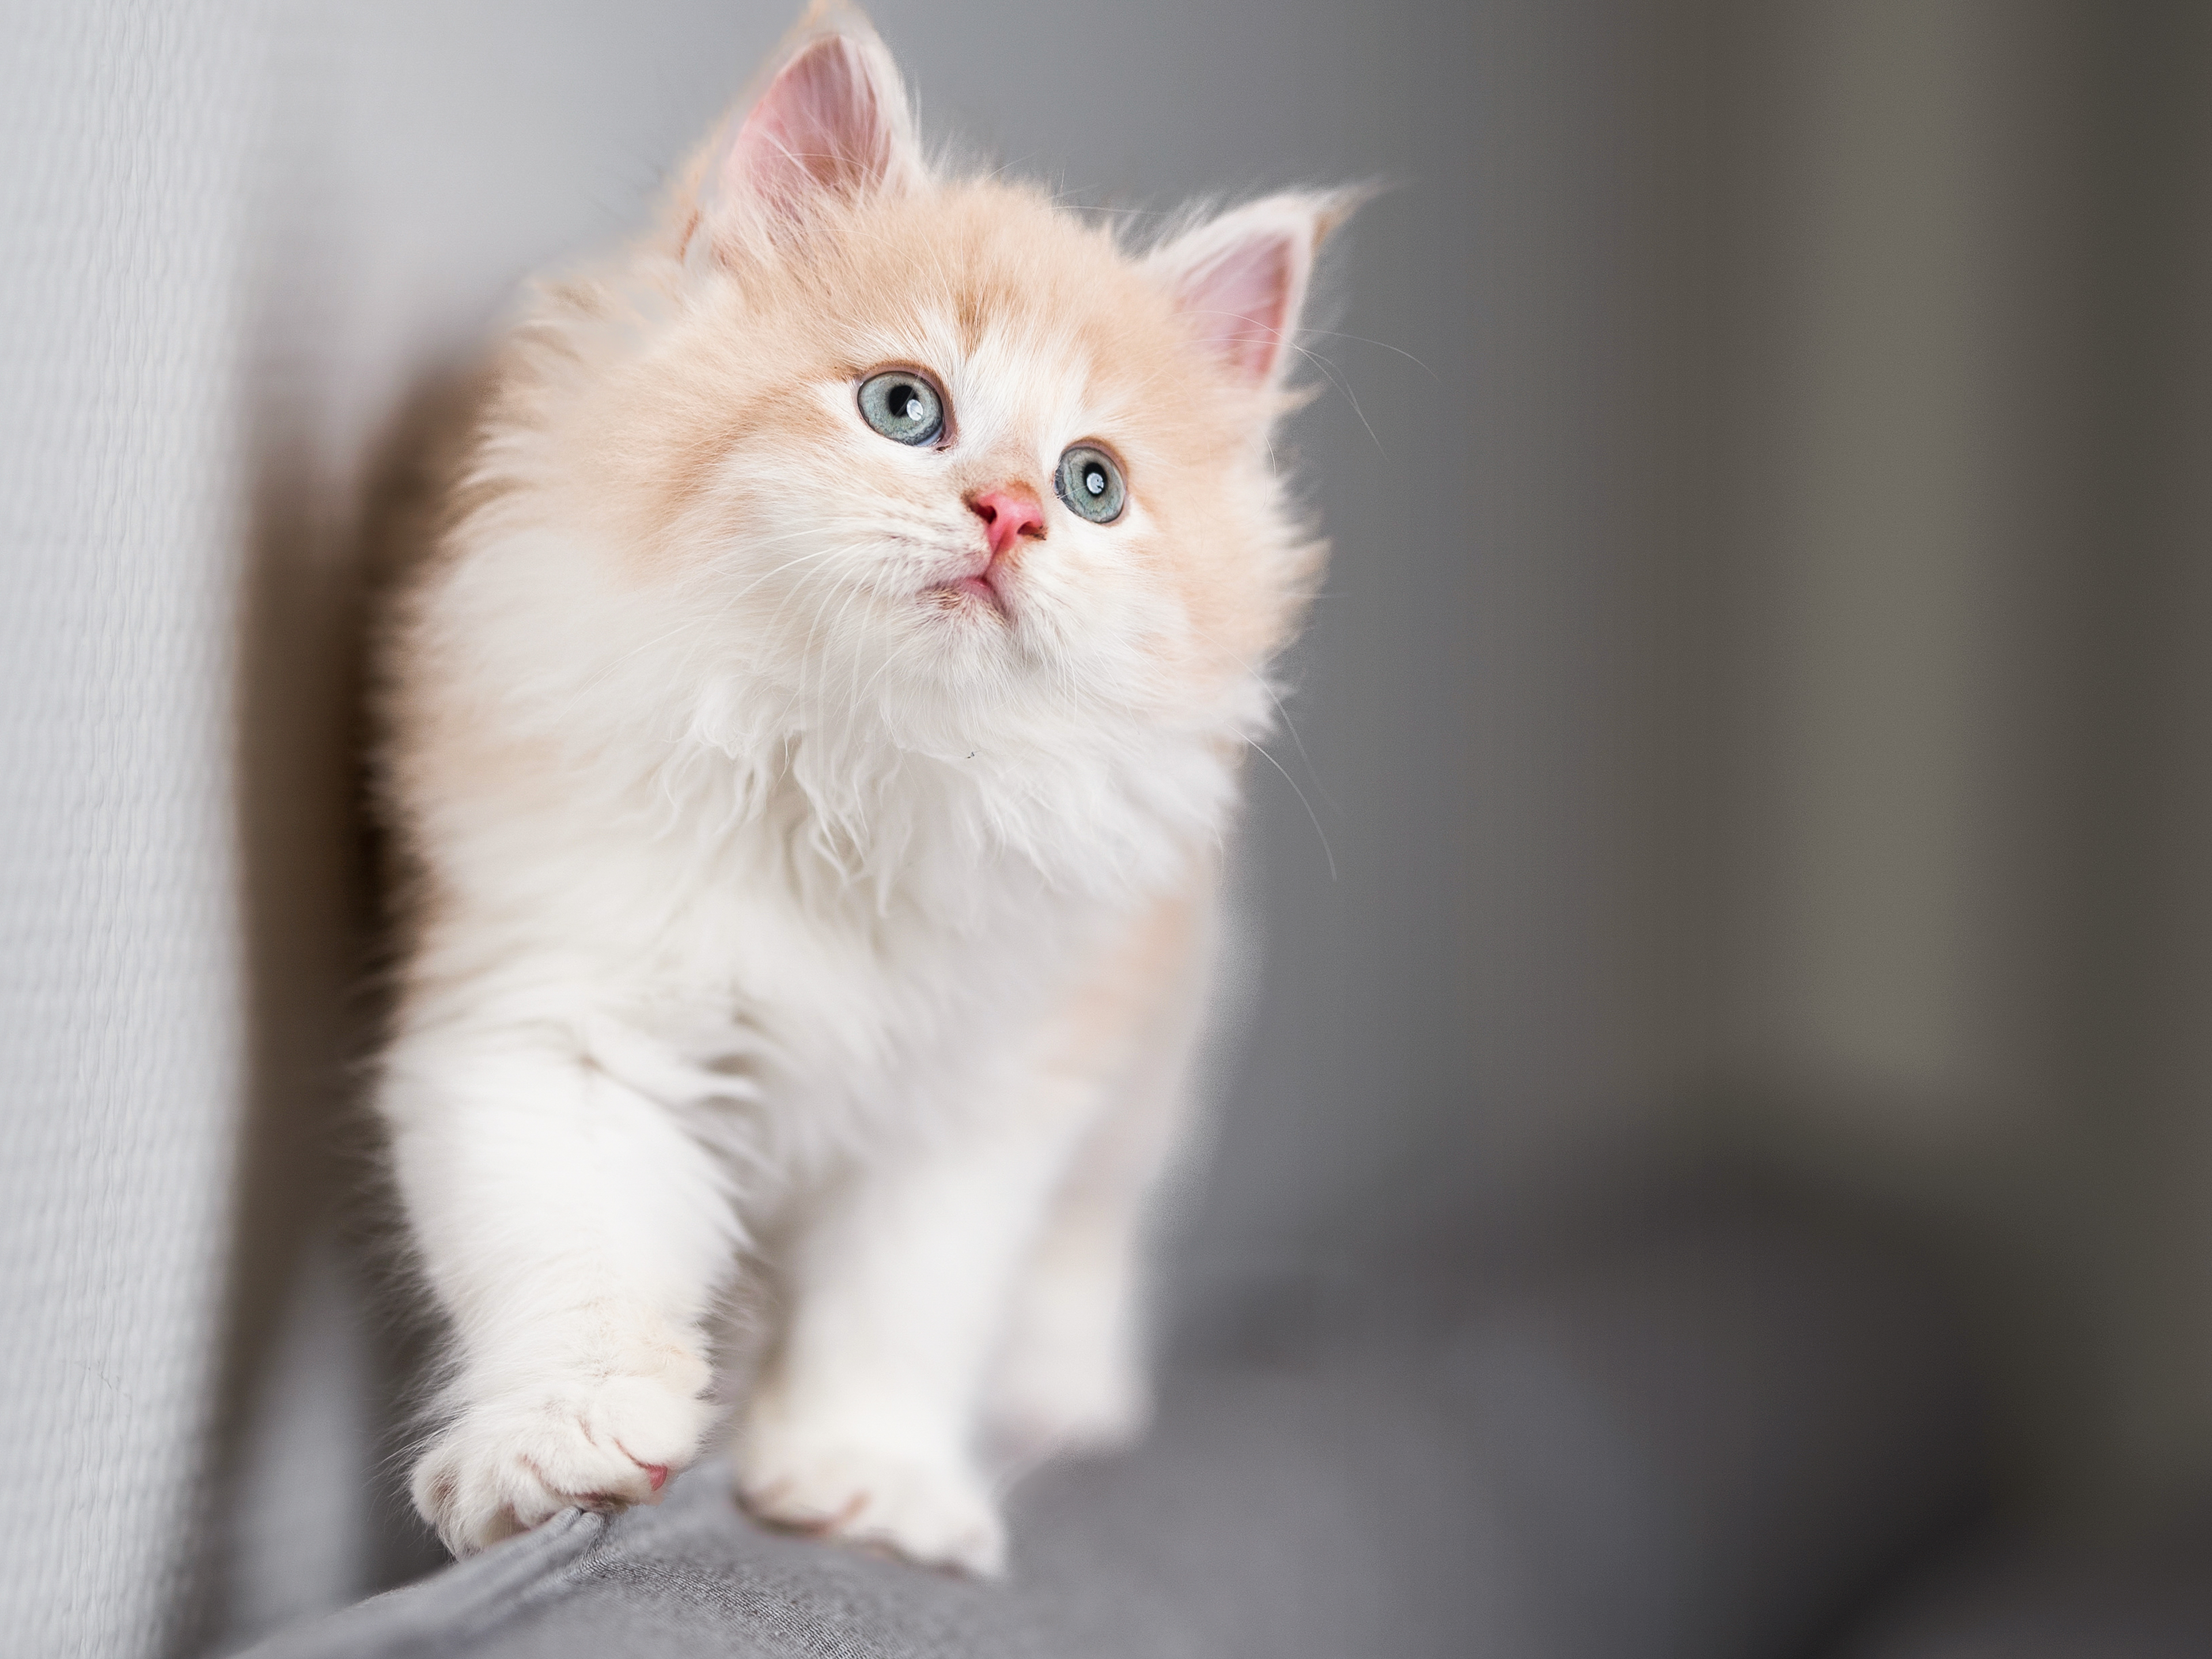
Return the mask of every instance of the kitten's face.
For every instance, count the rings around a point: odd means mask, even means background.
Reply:
[[[674,320],[594,389],[577,423],[579,468],[594,500],[619,504],[637,578],[678,599],[697,651],[830,700],[1105,697],[1140,706],[1185,705],[1256,669],[1291,625],[1312,558],[1285,526],[1265,441],[1281,400],[1275,374],[1317,228],[1315,204],[1262,204],[1140,261],[1033,191],[991,182],[937,183],[915,153],[895,80],[873,40],[833,35],[800,50],[723,152],[711,151],[673,263]]]

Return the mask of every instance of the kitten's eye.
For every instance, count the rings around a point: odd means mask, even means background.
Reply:
[[[1071,446],[1061,457],[1055,480],[1056,490],[1063,502],[1079,516],[1098,524],[1111,523],[1121,515],[1127,499],[1126,488],[1117,464],[1102,450],[1087,445]]]
[[[944,429],[943,401],[936,388],[925,378],[910,371],[893,370],[874,375],[862,382],[858,392],[858,404],[866,421],[880,434],[904,444],[916,447],[933,441]]]

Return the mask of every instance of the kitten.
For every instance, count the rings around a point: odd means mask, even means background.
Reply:
[[[973,1447],[985,1431],[1039,1451],[1116,1443],[1142,1426],[1135,1255],[1143,1194],[1171,1140],[1205,996],[1218,856],[1246,746],[1273,707],[1267,672],[1315,584],[1322,551],[1289,514],[1267,443],[1313,253],[1345,198],[1285,194],[1224,214],[1140,254],[1025,185],[945,174],[923,156],[896,70],[865,21],[817,7],[786,47],[763,94],[695,159],[657,231],[595,273],[545,286],[505,346],[434,556],[402,592],[382,642],[380,791],[410,872],[401,997],[378,1089],[415,1246],[456,1339],[444,1422],[414,1474],[417,1507],[464,1553],[574,1506],[644,1503],[702,1449],[711,1312],[744,1259],[774,1273],[781,1322],[734,1431],[740,1495],[760,1516],[985,1574],[1000,1569],[1004,1532]]]

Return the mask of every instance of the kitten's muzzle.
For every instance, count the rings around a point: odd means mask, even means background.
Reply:
[[[1018,559],[1021,542],[1045,538],[1043,513],[1036,492],[1026,485],[1016,484],[972,494],[964,499],[983,526],[988,546],[977,568],[948,583],[939,591],[980,599],[1009,618],[1012,610],[1006,579]]]

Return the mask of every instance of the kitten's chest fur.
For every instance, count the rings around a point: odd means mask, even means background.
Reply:
[[[1194,733],[1130,729],[1113,734],[1066,732],[1056,744],[979,732],[975,750],[928,756],[867,732],[787,733],[744,750],[678,755],[651,787],[658,799],[605,826],[609,841],[578,854],[578,876],[630,891],[609,895],[609,912],[631,918],[623,952],[639,980],[632,1002],[653,1038],[684,1057],[757,1079],[769,1104],[860,1133],[879,1113],[927,1109],[932,1098],[957,1096],[1042,1028],[1126,915],[1185,878],[1227,809],[1233,780],[1220,744]]]

